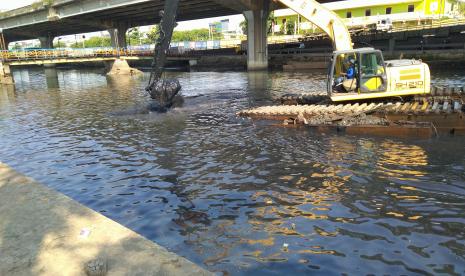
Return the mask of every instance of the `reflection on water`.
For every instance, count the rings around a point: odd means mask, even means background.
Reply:
[[[9,103],[13,103],[16,96],[15,93],[15,86],[11,85],[2,85],[4,86],[0,86],[0,104],[3,105],[1,106],[6,108],[11,104]]]
[[[382,154],[377,162],[377,166],[380,174],[384,174],[388,177],[393,177],[400,180],[421,181],[421,177],[425,176],[428,172],[421,170],[427,167],[428,163],[426,152],[421,147],[414,145],[407,145],[397,142],[386,142],[381,144]]]
[[[46,77],[47,88],[50,89],[58,88],[59,86],[58,72],[57,72],[56,68],[52,67],[48,67],[44,68],[45,77]]]
[[[0,89],[0,160],[60,191],[170,249],[211,270],[232,274],[370,274],[463,274],[465,267],[464,221],[465,201],[465,142],[461,138],[416,141],[320,134],[303,129],[278,128],[236,117],[235,112],[251,106],[269,104],[272,97],[284,93],[323,89],[325,80],[324,74],[298,73],[178,73],[186,100],[184,107],[164,114],[141,112],[149,101],[144,89],[147,79],[110,79],[95,71],[57,70],[47,73],[41,70],[15,70],[16,90]]]

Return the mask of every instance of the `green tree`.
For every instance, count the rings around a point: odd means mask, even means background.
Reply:
[[[141,33],[138,27],[136,27],[129,30],[126,35],[127,40],[129,45],[139,45],[143,36],[143,33]]]
[[[53,47],[56,48],[65,48],[66,46],[67,45],[63,42],[59,40],[55,42],[54,41]]]
[[[148,43],[148,44],[155,43],[159,36],[159,29],[158,25],[153,25],[155,26],[151,27],[149,31],[146,36],[147,36],[147,39],[145,43],[149,42]]]
[[[55,1],[53,0],[42,0],[43,5],[47,7],[49,7],[53,5]]]
[[[86,48],[108,47],[112,46],[111,45],[111,39],[108,37],[102,37],[96,36],[86,39],[84,42]],[[81,42],[73,43],[71,46],[71,48],[83,48],[83,45],[82,40]]]
[[[295,30],[295,22],[292,20],[288,20],[286,23],[286,32],[287,30],[286,34],[288,35],[290,35],[294,34]]]
[[[267,33],[269,34],[273,32],[273,28],[272,30],[274,24],[277,20],[274,15],[274,11],[271,11],[269,15],[267,21]]]
[[[247,35],[249,33],[247,32],[248,26],[248,22],[247,20],[243,20],[240,24],[241,25],[239,25],[241,29],[243,34]]]
[[[465,2],[460,0],[450,0],[450,2],[455,6],[453,7],[457,7],[457,9],[461,16],[465,15]]]
[[[22,48],[20,44],[19,43],[15,43],[12,48],[12,50],[21,50]]]
[[[214,33],[212,38],[210,35],[209,29],[205,28],[206,29],[197,29],[185,31],[174,31],[172,40],[173,42],[190,41],[206,41],[210,39],[210,38],[215,40],[222,39],[223,37],[224,36],[220,33]]]

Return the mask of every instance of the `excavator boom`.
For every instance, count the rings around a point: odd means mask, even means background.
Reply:
[[[275,0],[283,4],[296,12],[324,31],[330,38],[332,40],[334,49],[338,51],[352,50],[352,42],[350,34],[346,26],[340,17],[332,11],[328,9],[315,0]]]

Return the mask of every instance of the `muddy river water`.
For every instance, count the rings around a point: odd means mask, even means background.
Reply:
[[[409,274],[465,274],[465,137],[445,137],[426,140],[354,136],[316,133],[308,130],[283,128],[235,117],[235,113],[242,109],[271,103],[271,97],[290,91],[317,91],[324,88],[325,75],[317,73],[286,73],[204,72],[174,73],[183,85],[184,107],[162,114],[149,113],[144,109],[149,97],[143,92],[147,79],[111,79],[96,71],[22,69],[15,71],[16,89],[0,87],[0,161],[96,210],[175,252],[212,271],[235,275],[254,275],[267,274],[288,275],[309,274],[322,275]],[[457,71],[432,75],[436,83],[465,84],[465,73]]]

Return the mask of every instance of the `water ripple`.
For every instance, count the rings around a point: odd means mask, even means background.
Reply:
[[[274,96],[289,92],[324,90],[324,74],[298,73],[175,73],[182,83],[186,101],[184,106],[164,114],[153,114],[143,110],[148,101],[143,89],[147,78],[119,80],[107,78],[98,71],[58,70],[56,75],[48,71],[20,69],[14,72],[18,89],[0,88],[0,160],[77,200],[172,250],[211,270],[231,274],[370,274],[465,274],[465,238],[465,157],[464,139],[444,138],[440,140],[399,140],[313,133],[305,129],[280,128],[236,117],[237,110],[252,106],[268,104]],[[450,75],[435,77],[435,83],[454,83],[463,81],[463,75]]]

